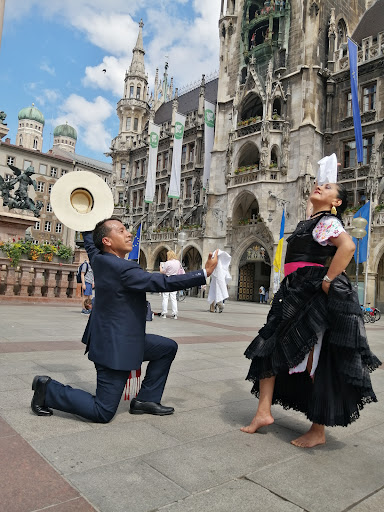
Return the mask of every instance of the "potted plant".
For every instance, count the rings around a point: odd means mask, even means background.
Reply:
[[[58,243],[56,256],[59,258],[67,261],[72,260],[73,255],[73,251],[71,247],[64,245],[60,240]]]
[[[43,260],[47,262],[51,262],[53,258],[53,255],[57,253],[57,249],[54,245],[50,244],[43,244],[42,247]]]
[[[5,242],[2,247],[10,261],[12,267],[17,267],[22,255],[24,252],[24,248],[22,243],[13,239],[13,241],[11,242]]]

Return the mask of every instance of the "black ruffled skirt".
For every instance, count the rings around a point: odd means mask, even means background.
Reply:
[[[367,341],[362,312],[359,303],[357,294],[346,275],[342,274],[331,282],[328,296],[322,290],[322,280],[327,271],[326,267],[314,267],[308,266],[297,270],[286,277],[274,297],[271,309],[267,318],[267,322],[245,352],[246,357],[252,360],[247,379],[255,383],[251,391],[259,398],[259,380],[268,377],[277,376],[272,403],[303,412],[310,421],[327,426],[346,426],[359,417],[359,411],[367,403],[377,401],[371,385],[370,373],[381,364],[377,357],[371,352]],[[324,332],[319,361],[313,381],[307,372],[289,374],[289,369],[299,365],[317,342],[319,332]]]

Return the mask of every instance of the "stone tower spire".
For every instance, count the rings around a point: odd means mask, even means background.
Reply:
[[[143,45],[143,34],[142,30],[144,26],[142,19],[139,24],[139,32],[136,44],[133,50],[133,55],[131,64],[129,70],[129,75],[135,75],[145,77],[145,70],[144,57],[145,53]]]

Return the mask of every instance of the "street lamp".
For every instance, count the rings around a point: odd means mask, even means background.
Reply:
[[[367,222],[366,218],[361,217],[353,218],[352,225],[353,228],[350,233],[353,237],[357,239],[357,246],[356,269],[356,281],[355,285],[356,287],[356,291],[358,291],[358,284],[359,262],[359,252],[360,240],[365,237],[367,233],[365,229]]]
[[[183,247],[185,246],[187,239],[187,233],[183,231],[180,231],[178,234],[178,243],[181,247],[181,266],[183,262]]]

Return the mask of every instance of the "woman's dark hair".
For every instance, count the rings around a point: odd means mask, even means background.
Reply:
[[[340,183],[337,183],[338,193],[338,199],[342,200],[342,201],[341,205],[337,207],[337,215],[341,220],[341,216],[344,212],[347,206],[347,191],[346,186]]]
[[[111,218],[105,219],[97,223],[93,232],[93,241],[96,247],[101,251],[103,251],[104,247],[102,240],[104,237],[108,236],[109,232],[111,231],[111,227],[105,224],[109,221],[116,221],[121,222],[121,220],[116,217],[109,217]]]

